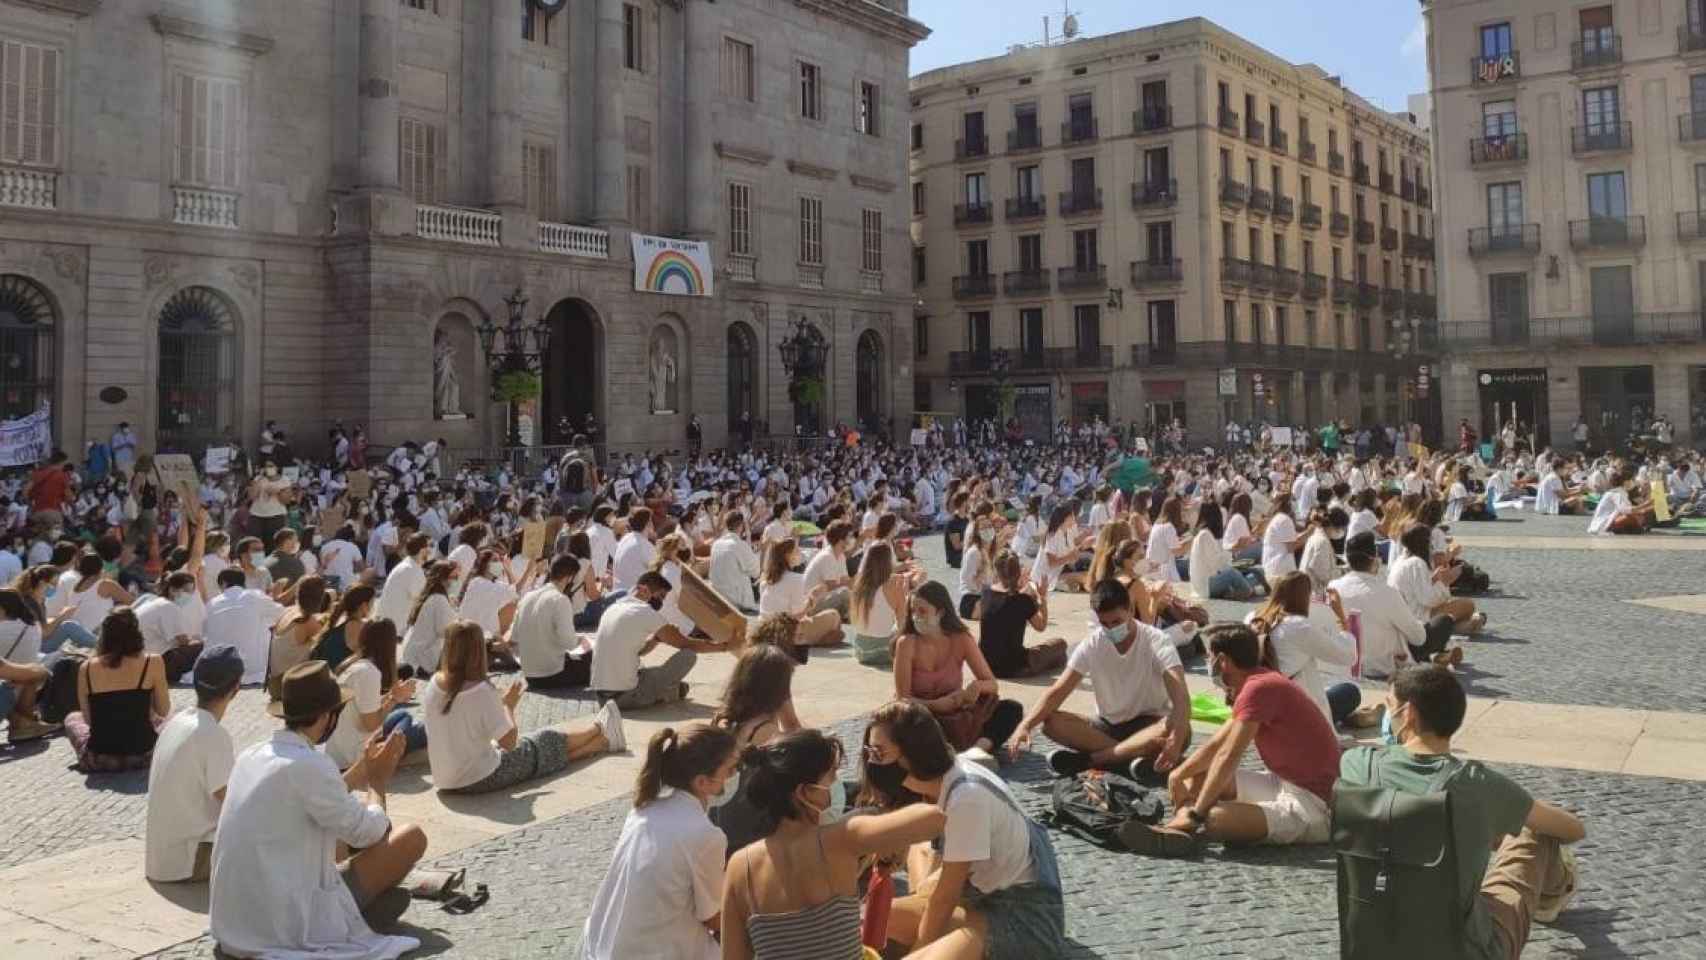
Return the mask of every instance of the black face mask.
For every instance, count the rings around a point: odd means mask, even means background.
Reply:
[[[866,778],[872,787],[891,798],[904,796],[906,790],[904,783],[908,774],[898,763],[880,764],[866,762],[865,768]]]
[[[664,597],[654,596],[647,601],[650,607],[655,611],[660,611],[664,603]]]
[[[342,710],[340,709],[333,712],[331,721],[328,725],[323,735],[319,740],[317,745],[323,745],[330,740],[338,726],[341,716]]]

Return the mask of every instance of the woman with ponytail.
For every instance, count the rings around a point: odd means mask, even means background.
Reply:
[[[840,774],[842,743],[820,731],[807,729],[786,734],[763,746],[746,747],[741,756],[741,772],[747,795],[767,819],[766,837],[737,851],[729,863],[722,894],[723,960],[857,960],[865,955],[861,942],[861,915],[858,880],[864,858],[907,848],[940,835],[947,817],[936,804],[911,803],[891,813],[850,815]]]
[[[734,780],[737,763],[734,735],[707,724],[695,724],[678,731],[666,727],[652,736],[636,786],[634,809],[627,815],[609,868],[597,892],[583,934],[585,960],[616,960],[639,956],[671,957],[681,960],[716,960],[722,954],[713,934],[719,929],[727,837],[707,818],[707,808]]]

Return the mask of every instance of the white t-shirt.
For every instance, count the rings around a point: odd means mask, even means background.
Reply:
[[[0,623],[0,659],[21,665],[34,664],[40,661],[42,639],[40,625],[27,624],[20,620],[8,620]]]
[[[362,747],[370,732],[360,730],[357,717],[378,711],[382,702],[381,675],[377,666],[365,659],[356,659],[337,677],[340,686],[353,694],[341,713],[337,726],[323,748],[325,752],[341,769],[347,769],[359,758]]]
[[[325,574],[330,577],[336,577],[346,587],[350,586],[355,574],[355,565],[361,556],[360,550],[351,542],[340,539],[334,539],[323,545],[320,552],[321,561]]]
[[[613,571],[614,590],[632,591],[640,576],[645,573],[655,558],[656,550],[650,540],[638,532],[630,532],[624,536],[614,552]]]
[[[1075,554],[1068,526],[1063,524],[1058,530],[1047,536],[1041,548],[1037,551],[1031,572],[1031,579],[1040,580],[1046,577],[1051,586],[1057,582],[1067,563],[1053,563],[1049,555],[1057,556]]]
[[[175,713],[160,730],[149,771],[146,822],[145,876],[152,880],[167,882],[187,880],[193,872],[197,845],[213,841],[222,805],[213,795],[226,787],[236,757],[232,737],[212,714],[197,707],[188,707]]]
[[[463,543],[451,550],[446,559],[456,566],[458,578],[466,579],[478,557],[478,551],[471,545]]]
[[[1600,500],[1588,528],[1589,534],[1610,534],[1612,522],[1619,516],[1632,511],[1632,506],[1627,493],[1621,488],[1613,488],[1606,491]]]
[[[708,818],[704,807],[689,793],[673,790],[652,803],[628,812],[610,864],[593,902],[583,933],[582,960],[717,960],[722,952],[703,923],[721,911],[727,837]]]
[[[959,575],[959,587],[960,595],[981,596],[983,590],[992,579],[990,573],[986,568],[992,565],[984,563],[982,544],[967,545],[963,554]]]
[[[832,580],[846,579],[847,569],[845,560],[838,558],[832,550],[826,548],[818,550],[807,564],[804,576],[805,589],[809,590],[821,583],[826,583]]]
[[[804,611],[806,595],[804,575],[786,570],[775,584],[763,585],[758,609],[760,614],[786,613],[797,615]]]
[[[443,643],[444,630],[456,617],[454,609],[446,596],[442,594],[433,594],[426,599],[414,623],[408,627],[399,657],[400,662],[414,667],[417,672],[430,674],[438,669]]]
[[[590,682],[591,690],[605,692],[622,692],[634,689],[637,685],[642,650],[655,632],[667,623],[662,614],[636,598],[627,597],[607,608],[601,618],[595,640]]]
[[[485,576],[478,576],[468,582],[458,610],[458,616],[479,623],[487,636],[494,637],[500,634],[500,610],[517,599],[518,595],[515,589],[507,583],[491,579]]]
[[[1176,563],[1176,551],[1180,544],[1179,536],[1172,523],[1164,521],[1155,524],[1151,529],[1146,551],[1146,560],[1158,569],[1159,578],[1166,582],[1175,582],[1179,580]]]
[[[1296,570],[1295,559],[1292,552],[1292,545],[1297,537],[1297,529],[1291,518],[1284,514],[1277,514],[1270,519],[1263,536],[1262,566],[1270,584],[1285,574]]]
[[[1565,489],[1562,479],[1555,473],[1547,473],[1538,486],[1536,497],[1536,513],[1557,515],[1560,511],[1562,496]]]
[[[426,680],[421,698],[421,709],[428,735],[428,758],[435,788],[441,790],[457,788],[478,782],[497,769],[501,758],[494,742],[514,728],[499,692],[488,680],[468,684],[456,697],[450,711],[446,713],[443,706],[449,695],[433,677]]]
[[[979,765],[956,756],[954,765],[944,777],[941,786],[946,823],[943,835],[943,862],[970,863],[969,880],[978,891],[989,893],[1035,880],[1035,870],[1030,855],[1028,822],[1012,801],[1012,795],[1005,783]],[[982,783],[968,783],[953,789],[959,781],[974,778]]]
[[[1139,633],[1123,655],[1100,626],[1085,640],[1072,649],[1067,665],[1068,669],[1090,678],[1099,716],[1112,723],[1123,723],[1140,716],[1165,716],[1171,711],[1172,702],[1163,679],[1167,670],[1183,667],[1171,638],[1161,630],[1134,620],[1131,628]]]
[[[1242,540],[1250,536],[1250,526],[1248,520],[1240,513],[1231,513],[1227,516],[1221,543],[1231,553],[1235,546]]]
[[[1365,532],[1376,532],[1378,525],[1378,519],[1373,511],[1365,508],[1358,510],[1351,515],[1346,530],[1346,540]]]
[[[140,602],[133,608],[136,615],[143,638],[145,650],[150,653],[163,654],[174,647],[176,636],[190,634],[185,622],[185,611],[171,600],[160,596],[153,596]]]

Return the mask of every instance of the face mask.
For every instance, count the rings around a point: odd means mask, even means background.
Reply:
[[[1130,636],[1131,630],[1131,623],[1128,621],[1117,627],[1103,627],[1103,631],[1108,640],[1116,644],[1123,643]]]
[[[447,581],[447,592],[452,595],[456,594],[460,587],[461,583],[461,578],[457,577]]]
[[[828,788],[818,784],[812,785],[826,791],[829,797],[827,806],[817,811],[818,825],[825,826],[831,825],[845,818],[846,803],[845,784],[837,777]]]
[[[985,544],[991,543],[995,537],[995,531],[991,529],[984,529],[979,531],[979,539]]]
[[[270,478],[276,478],[279,473],[278,469],[270,466],[266,471],[266,475]]]
[[[664,597],[652,597],[646,601],[653,611],[660,611],[664,603]]]
[[[328,725],[324,733],[318,742],[318,745],[323,745],[329,741],[337,728],[341,716],[342,710],[332,712],[332,720]]]
[[[488,578],[496,580],[502,576],[502,564],[496,561],[488,563],[486,570]]]
[[[915,627],[922,633],[927,634],[934,634],[940,632],[940,617],[937,613],[921,615],[915,614],[913,618]]]
[[[264,554],[257,552],[251,552],[248,556],[250,565],[257,567],[263,565],[265,558]]]
[[[1394,725],[1395,710],[1387,710],[1384,715],[1381,724],[1381,739],[1384,744],[1395,745],[1401,742]]]
[[[738,792],[741,778],[740,771],[736,770],[725,782],[720,792],[709,800],[708,807],[715,808],[725,805],[734,799]]]
[[[865,770],[867,780],[876,790],[890,797],[898,797],[905,791],[904,785],[907,775],[898,763],[888,764],[866,763]]]
[[[50,599],[55,596],[57,590],[55,585],[49,585],[46,589],[44,595],[44,599]]]

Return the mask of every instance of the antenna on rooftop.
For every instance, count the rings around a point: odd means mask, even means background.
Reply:
[[[1079,34],[1078,16],[1067,8],[1065,0],[1063,0],[1063,11],[1062,36],[1064,40],[1071,40]]]

